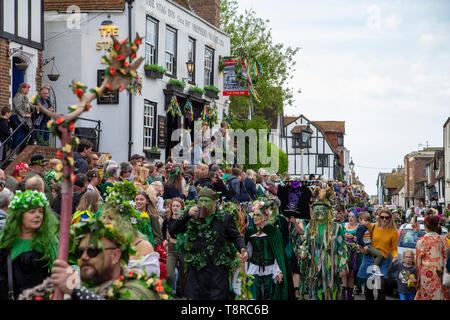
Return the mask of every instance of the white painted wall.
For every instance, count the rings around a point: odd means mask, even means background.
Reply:
[[[49,82],[55,90],[58,103],[58,112],[68,113],[68,106],[78,102],[68,86],[74,78],[91,88],[97,86],[97,70],[106,68],[101,63],[101,57],[106,51],[96,51],[96,43],[102,39],[99,29],[103,20],[111,20],[114,26],[119,27],[119,40],[128,37],[128,13],[126,8],[124,12],[111,12],[108,19],[108,13],[95,12],[81,14],[81,28],[69,30],[66,23],[68,15],[45,11],[45,40],[64,32],[63,36],[45,42],[44,58],[56,57],[56,64],[61,75],[58,81],[54,82],[47,81],[46,75],[51,71],[51,62],[44,70],[44,83]],[[214,85],[222,91],[223,85],[223,76],[218,72],[219,56],[226,56],[230,54],[230,46],[229,37],[213,26],[179,6],[170,2],[161,0],[134,2],[132,34],[138,32],[141,37],[146,37],[146,15],[148,14],[159,21],[158,64],[164,67],[165,55],[165,37],[166,23],[179,30],[176,37],[178,42],[177,55],[177,79],[187,78],[187,42],[189,36],[196,39],[196,86],[203,88],[204,49],[206,44],[215,50],[214,65]],[[119,105],[98,105],[94,102],[90,111],[82,115],[82,117],[102,121],[102,130],[99,151],[111,153],[116,161],[126,161],[128,156],[128,93],[124,90],[119,96]],[[158,115],[165,115],[164,98],[163,90],[170,79],[166,76],[161,80],[146,78],[143,65],[137,70],[143,81],[142,95],[133,97],[133,139],[132,153],[143,154],[143,119],[144,99],[156,102]],[[220,120],[225,102],[221,92],[216,103]],[[145,40],[136,55],[145,57]],[[95,125],[79,120],[75,126],[92,127]],[[160,158],[165,159],[164,149]],[[206,36],[198,30],[206,30]],[[185,92],[190,87],[188,83]]]
[[[445,171],[445,206],[447,206],[450,202],[450,121],[448,121],[446,125],[443,129],[444,143],[444,151]]]

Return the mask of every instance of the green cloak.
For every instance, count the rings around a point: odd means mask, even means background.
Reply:
[[[273,252],[276,261],[279,267],[283,274],[283,279],[281,283],[276,282],[273,296],[272,300],[290,300],[294,298],[292,279],[292,273],[288,267],[287,269],[287,259],[285,249],[283,245],[282,235],[279,229],[271,224],[266,224],[261,231],[268,235],[268,242],[270,247]],[[257,232],[256,226],[251,226],[245,233],[245,242],[248,243],[250,237]]]

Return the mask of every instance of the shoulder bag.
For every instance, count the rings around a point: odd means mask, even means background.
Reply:
[[[439,253],[441,258],[441,265],[443,269],[442,274],[442,285],[445,287],[450,288],[450,274],[447,270],[445,264],[443,260],[442,251],[442,242],[446,240],[441,237],[439,240],[440,242],[440,249]]]

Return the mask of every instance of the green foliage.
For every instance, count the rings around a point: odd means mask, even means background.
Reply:
[[[180,86],[184,88],[186,85],[185,83],[176,79],[171,79],[168,81],[168,85],[176,85]]]
[[[154,64],[148,64],[143,67],[147,70],[152,70],[157,71],[161,73],[165,73],[167,70],[164,68],[158,65]]]
[[[262,115],[264,111],[275,114],[281,113],[284,105],[293,105],[293,90],[289,85],[289,81],[293,78],[295,62],[295,57],[299,49],[298,47],[293,48],[289,46],[286,49],[283,44],[274,43],[269,26],[268,27],[269,20],[264,20],[257,17],[255,11],[251,10],[246,10],[244,14],[238,14],[238,0],[223,0],[221,3],[221,29],[225,32],[230,35],[231,56],[244,54],[261,63],[263,72],[262,77],[254,86],[263,99],[259,104],[253,101],[251,96],[234,96],[230,97],[231,104],[230,111],[236,114],[246,117],[250,106],[252,105],[256,114]],[[265,124],[269,124],[266,117]]]
[[[204,87],[205,90],[209,90],[213,91],[217,93],[221,92],[220,91],[217,87],[209,85]]]
[[[193,86],[195,87],[191,87],[187,90],[189,91],[196,92],[203,94],[205,93],[205,90],[198,87],[197,87]]]

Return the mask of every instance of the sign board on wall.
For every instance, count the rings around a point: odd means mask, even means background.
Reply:
[[[249,95],[249,89],[242,84],[241,82],[237,81],[236,77],[235,68],[236,60],[224,60],[224,68],[223,72],[224,76],[223,92],[223,96]]]
[[[118,104],[119,102],[119,94],[118,92],[114,92],[107,89],[106,88],[102,96],[97,99],[97,104]],[[105,76],[105,70],[98,70],[97,73],[97,86],[101,86]]]
[[[164,116],[158,115],[158,131],[157,142],[158,148],[165,148],[166,146],[166,117]]]

